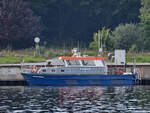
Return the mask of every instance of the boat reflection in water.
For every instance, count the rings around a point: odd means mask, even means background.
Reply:
[[[82,88],[59,88],[59,96],[60,106],[63,107],[66,103],[66,101],[70,101],[72,103],[71,106],[74,102],[75,104],[77,100],[81,98],[83,98],[83,100],[89,100],[87,101],[92,100],[96,100],[94,99],[98,98],[103,95],[104,91],[104,89],[102,88],[86,87],[84,89],[84,87]],[[87,104],[89,103],[90,104],[88,101]]]
[[[150,112],[150,100],[149,96],[150,92],[150,87],[148,86],[126,86],[122,87],[42,87],[0,87],[0,93],[1,91],[0,100],[0,112],[13,113],[33,113],[31,112],[40,113],[101,113],[105,112],[106,113],[110,112],[115,113],[121,112],[122,113],[143,112],[145,113]]]

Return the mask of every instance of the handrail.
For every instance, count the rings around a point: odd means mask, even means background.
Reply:
[[[105,57],[59,57],[59,59],[64,60],[105,60],[109,58]]]

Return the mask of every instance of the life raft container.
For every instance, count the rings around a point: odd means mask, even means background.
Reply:
[[[38,71],[38,67],[34,65],[32,67],[32,71],[30,72],[35,73]]]
[[[122,67],[119,67],[118,70],[119,75],[122,75],[125,71],[126,70]]]

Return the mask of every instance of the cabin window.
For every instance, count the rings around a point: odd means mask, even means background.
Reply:
[[[65,61],[68,63],[66,64],[71,65],[70,61],[68,60]]]
[[[81,61],[84,66],[88,65],[86,64],[88,63],[83,60],[81,60]]]
[[[103,66],[101,67],[105,66],[105,62],[102,60],[95,60],[96,67],[97,66]]]
[[[75,66],[80,66],[80,64],[79,60],[66,60],[68,64],[68,65]]]
[[[91,60],[82,60],[82,64],[85,66],[95,66],[95,62]]]
[[[46,72],[46,69],[43,69],[42,72]]]
[[[52,68],[51,72],[55,72],[54,68],[53,70]]]
[[[64,70],[61,70],[61,72],[64,72]]]

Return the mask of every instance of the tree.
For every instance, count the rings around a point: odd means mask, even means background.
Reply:
[[[143,29],[144,33],[144,48],[148,50],[150,50],[150,0],[141,0],[142,8],[140,10],[141,16],[140,14],[141,24],[141,28]]]
[[[89,47],[92,49],[96,49],[96,50],[98,54],[99,43],[101,45],[102,43],[102,47],[107,49],[110,47],[108,47],[110,43],[110,29],[103,27],[100,32],[100,34],[97,33],[94,33],[93,40],[94,41],[90,43]],[[100,40],[98,40],[99,36],[100,35]],[[99,41],[101,42],[98,42]]]
[[[75,42],[78,41],[84,41],[88,46],[88,43],[92,41],[93,32],[97,31],[98,29],[103,27],[104,25],[105,27],[113,29],[121,23],[138,23],[139,21],[139,9],[141,6],[140,0],[87,0],[28,0],[31,4],[32,8],[35,12],[38,15],[42,17],[42,23],[44,26],[43,34],[45,38],[43,39],[46,41],[50,42],[57,43],[62,46],[64,41],[69,44],[70,40]]]
[[[8,44],[12,46],[14,48],[19,48],[28,47],[32,45],[33,43],[33,38],[40,35],[41,30],[40,23],[40,17],[34,15],[32,10],[30,8],[29,4],[26,2],[22,0],[1,0],[0,3],[0,38],[0,42],[1,48],[5,48]]]
[[[93,38],[93,42],[90,43],[89,47],[92,49],[96,49],[97,53],[98,51],[98,33],[94,33]]]
[[[103,47],[107,49],[109,48],[110,40],[110,32],[111,30],[107,28],[103,27],[101,31],[100,32],[100,37],[102,40]]]
[[[120,24],[119,26],[115,28],[115,29],[112,33],[111,37],[113,41],[114,47],[116,49],[124,49],[128,50],[132,47],[133,49],[133,45],[138,47],[139,51],[140,50],[143,48],[143,44],[145,44],[141,42],[143,42],[143,33],[139,26],[135,24],[128,24],[122,25],[124,24]]]

